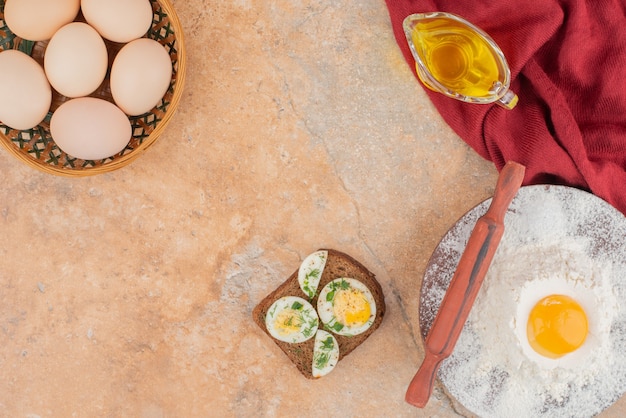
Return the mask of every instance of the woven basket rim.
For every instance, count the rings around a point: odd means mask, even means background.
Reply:
[[[22,150],[7,136],[0,132],[0,144],[19,160],[31,167],[50,174],[68,177],[83,177],[110,172],[123,167],[140,157],[147,149],[153,145],[166,128],[176,111],[184,90],[186,67],[186,55],[184,37],[181,23],[170,0],[151,0],[157,2],[166,15],[173,29],[176,43],[177,61],[176,79],[173,88],[172,98],[161,119],[147,137],[131,151],[100,165],[76,169],[48,164],[34,158],[26,152]]]

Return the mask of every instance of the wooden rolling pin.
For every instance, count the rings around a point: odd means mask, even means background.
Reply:
[[[501,171],[496,186],[493,198],[488,210],[476,223],[447,290],[425,342],[426,353],[423,362],[408,387],[405,398],[406,402],[421,408],[426,405],[431,394],[436,374],[441,362],[451,354],[465,323],[504,231],[504,215],[520,187],[524,177],[525,167],[515,162],[508,162]]]

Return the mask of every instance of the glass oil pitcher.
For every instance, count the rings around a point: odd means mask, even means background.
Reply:
[[[441,12],[410,14],[403,22],[403,28],[415,62],[418,78],[430,89],[461,101],[482,104],[495,103],[507,109],[514,108],[518,100],[517,95],[509,89],[511,76],[509,67],[503,53],[493,39],[479,28],[457,15]]]

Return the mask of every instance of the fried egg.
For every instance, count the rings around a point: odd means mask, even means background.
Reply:
[[[326,329],[343,336],[352,336],[365,332],[373,323],[376,316],[376,305],[373,297],[369,289],[361,282],[352,278],[338,278],[328,283],[321,291],[318,299],[317,306],[318,314]]]
[[[316,293],[328,256],[328,251],[324,250],[320,250],[309,255],[304,259],[299,268],[298,275],[298,280],[301,290],[311,299],[313,299]]]
[[[316,334],[315,339],[312,366],[312,373],[313,377],[318,378],[326,375],[332,371],[338,362],[339,358],[339,346],[334,336],[329,332],[319,329]]]
[[[313,337],[318,329],[319,321],[318,316],[314,308],[309,302],[302,298],[294,296],[285,296],[275,301],[270,307],[266,315],[265,321],[267,329],[271,336],[278,340],[290,343],[301,343]]]
[[[580,365],[607,335],[607,330],[602,326],[598,312],[599,303],[594,295],[593,289],[585,285],[583,280],[552,277],[541,280],[532,280],[526,283],[521,290],[514,325],[514,330],[523,352],[527,357],[543,368],[550,369],[557,367],[571,368]]]

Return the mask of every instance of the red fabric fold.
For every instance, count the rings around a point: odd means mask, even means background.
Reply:
[[[525,165],[527,169],[524,184],[563,184],[591,191],[626,214],[626,0],[545,0],[541,2],[523,2],[507,0],[489,0],[478,2],[464,2],[456,0],[386,0],[396,40],[414,73],[415,67],[402,27],[403,18],[413,13],[440,11],[458,14],[481,28],[493,38],[504,52],[512,72],[511,88],[519,97],[519,104],[511,111],[495,105],[481,105],[464,103],[424,89],[444,119],[458,135],[483,157],[493,162],[499,171],[509,159]]]

